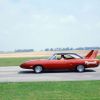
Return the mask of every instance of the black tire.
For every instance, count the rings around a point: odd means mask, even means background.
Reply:
[[[43,72],[43,67],[39,65],[37,65],[37,67],[36,65],[34,69],[33,69],[35,73],[39,73]]]
[[[85,71],[85,66],[83,65],[78,65],[76,68],[77,71],[80,72],[80,73]]]

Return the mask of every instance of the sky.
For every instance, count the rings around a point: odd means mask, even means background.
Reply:
[[[47,48],[55,48],[60,47],[62,48],[67,47],[71,47],[75,48],[80,47],[100,46],[100,0],[0,0],[0,51],[8,51],[18,49],[28,49],[41,50]]]

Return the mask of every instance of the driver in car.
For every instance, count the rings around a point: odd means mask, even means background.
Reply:
[[[67,58],[63,55],[61,55],[61,60],[63,60]]]

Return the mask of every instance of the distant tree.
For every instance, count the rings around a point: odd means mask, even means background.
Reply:
[[[53,51],[53,48],[50,48],[50,51]]]
[[[35,50],[33,49],[19,49],[15,50],[15,52],[33,52]]]
[[[75,50],[84,50],[84,48],[80,47],[79,48],[75,48]]]
[[[45,51],[49,51],[49,48],[46,48]]]

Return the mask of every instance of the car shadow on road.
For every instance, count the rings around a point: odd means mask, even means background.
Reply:
[[[65,71],[61,70],[59,71],[57,70],[53,71],[55,70],[51,71],[45,71],[40,74],[44,74],[47,73],[45,74],[50,73],[78,73],[80,72],[73,71],[63,70]],[[36,72],[32,71],[28,70],[30,71],[23,71],[17,72],[20,74],[36,74],[34,73]],[[94,70],[90,69],[86,69],[85,72],[82,73],[93,72],[97,72]]]
[[[85,72],[97,72],[95,70],[91,69],[86,69]]]

